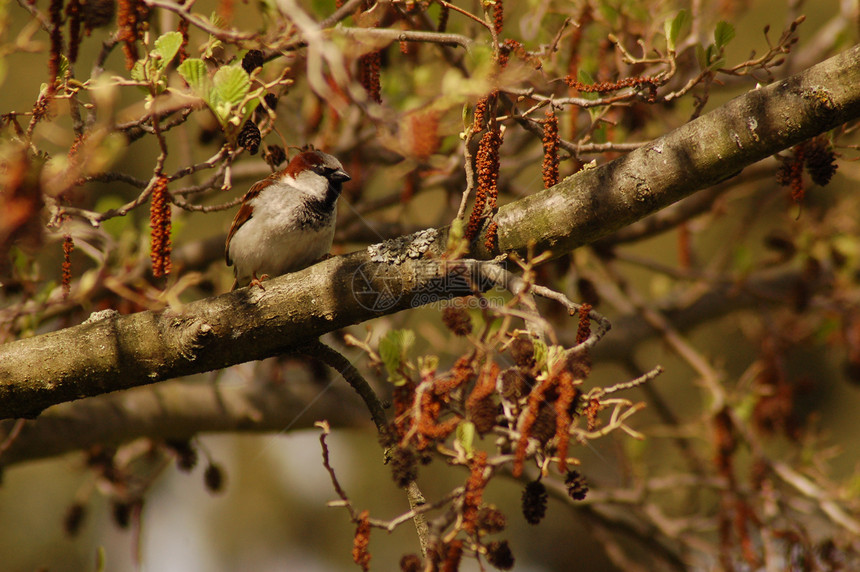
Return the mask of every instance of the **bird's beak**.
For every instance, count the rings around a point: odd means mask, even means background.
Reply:
[[[338,169],[329,175],[329,179],[334,182],[342,183],[343,182],[350,181],[351,177],[342,169]]]

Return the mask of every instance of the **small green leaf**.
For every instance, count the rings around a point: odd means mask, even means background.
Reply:
[[[234,126],[238,126],[238,119],[234,117],[231,117],[232,109],[231,104],[213,99],[214,106],[211,107],[213,111],[225,128],[229,124],[233,124]]]
[[[545,369],[548,352],[548,349],[546,345],[543,341],[538,339],[533,339],[534,353],[534,357],[536,365],[542,369]]]
[[[178,52],[182,44],[183,39],[181,33],[174,31],[170,31],[159,37],[155,42],[155,48],[154,52],[158,53],[161,57],[161,62],[160,64],[162,68],[172,61]]]
[[[213,11],[210,15],[209,19],[213,26],[218,28],[225,29],[227,26],[226,20],[220,16],[217,12]]]
[[[240,104],[248,93],[250,86],[250,78],[247,72],[238,65],[221,67],[215,74],[213,78],[213,100],[219,104],[224,103],[234,107]]]
[[[248,100],[243,109],[242,112],[241,124],[244,124],[244,121],[249,118],[251,114],[255,111],[262,101],[259,97],[255,97],[249,100]]]
[[[178,66],[177,70],[190,87],[194,93],[210,104],[211,81],[208,75],[206,65],[201,59],[193,58],[188,58],[183,63]]]
[[[668,20],[664,23],[664,27],[667,40],[668,49],[672,51],[676,50],[676,44],[682,29],[691,20],[689,13],[686,9],[681,9],[672,20]]]
[[[474,450],[473,445],[475,437],[475,427],[473,423],[468,421],[465,421],[458,424],[455,433],[455,441],[459,449],[465,453],[467,457],[471,457]]]
[[[667,47],[669,51],[675,51],[675,45],[676,37],[673,33],[671,28],[674,20],[665,20],[664,23],[664,34],[667,40]]]
[[[131,80],[150,83],[157,82],[161,79],[161,74],[159,65],[157,60],[150,57],[136,61],[130,73]],[[143,89],[146,91],[147,87]]]
[[[438,356],[432,355],[427,355],[418,357],[418,367],[422,377],[432,375],[437,370],[439,362]]]
[[[469,243],[465,238],[465,220],[455,218],[451,223],[447,239],[446,250],[454,259],[458,258],[463,254],[469,250]]]
[[[403,364],[406,360],[406,357],[415,340],[415,333],[411,330],[391,330],[379,341],[379,354],[389,374],[389,380],[397,385],[404,383],[405,379],[400,371]]]
[[[735,36],[736,33],[734,27],[730,24],[724,21],[720,21],[717,25],[714,34],[715,45],[719,51],[723,49]]]
[[[700,44],[695,44],[695,50],[697,61],[701,69],[707,68],[707,62],[705,58],[705,52],[704,47]]]
[[[210,35],[209,39],[200,49],[202,57],[205,59],[212,59],[214,56],[216,51],[223,47],[223,42],[215,37]]]
[[[696,46],[696,54],[698,62],[702,69],[716,69],[722,66],[725,60],[720,57],[721,51],[713,43],[704,48],[701,44]]]
[[[144,60],[137,60],[134,64],[132,68],[129,73],[132,80],[142,82],[146,81],[146,75],[144,67]]]
[[[66,75],[69,70],[70,64],[69,59],[64,55],[60,53],[60,57],[57,76],[57,80],[62,80]]]
[[[448,238],[449,242],[454,241],[459,241],[463,239],[465,231],[463,219],[455,218],[457,219],[452,220],[449,230]]]

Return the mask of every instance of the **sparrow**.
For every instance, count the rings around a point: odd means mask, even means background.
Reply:
[[[331,247],[335,228],[337,202],[343,183],[351,179],[338,159],[327,153],[312,149],[303,151],[291,160],[285,168],[254,184],[243,197],[242,204],[233,221],[226,240],[225,257],[227,266],[233,266],[235,279],[232,290],[248,285],[262,285],[261,280],[305,268],[327,255]]]

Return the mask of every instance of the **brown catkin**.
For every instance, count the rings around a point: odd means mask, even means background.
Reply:
[[[48,64],[49,81],[48,84],[48,92],[49,96],[54,95],[60,67],[60,59],[63,49],[62,22],[63,24],[63,0],[51,0],[49,7],[49,16],[51,24],[50,35],[50,52]]]
[[[557,184],[559,180],[559,158],[558,154],[559,146],[559,141],[558,119],[555,113],[551,109],[546,112],[543,133],[543,141],[544,157],[542,167],[542,172],[544,188],[549,188]]]
[[[494,30],[497,35],[501,34],[503,30],[504,20],[504,11],[503,0],[495,0],[493,7],[493,20]]]
[[[519,477],[523,471],[526,456],[528,440],[531,436],[537,438],[542,442],[549,439],[555,432],[554,410],[545,403],[544,397],[555,381],[552,377],[547,377],[531,390],[525,412],[520,422],[519,429],[521,435],[515,450],[515,457],[512,472],[515,477]],[[544,430],[534,432],[541,433],[541,437],[532,433],[535,428],[551,424],[546,423],[547,415],[541,416],[542,411],[552,413],[552,434],[546,435]]]
[[[788,186],[791,191],[791,198],[796,203],[802,202],[805,195],[805,187],[803,179],[803,171],[806,155],[806,143],[801,143],[792,148],[793,156],[784,160],[777,171],[776,178],[778,183],[783,186]]]
[[[576,344],[582,343],[588,339],[590,335],[590,320],[589,315],[592,309],[591,305],[587,303],[583,303],[579,308],[578,312],[579,320],[576,339]]]
[[[487,481],[484,476],[484,471],[487,465],[487,453],[484,451],[477,451],[474,455],[470,462],[470,475],[465,487],[462,512],[463,528],[467,533],[473,533],[477,526],[478,511],[482,503],[484,488],[486,487]]]
[[[437,27],[437,32],[443,33],[447,30],[447,26],[449,17],[449,7],[446,5],[442,5],[439,16]]]
[[[78,50],[81,41],[82,25],[82,11],[81,0],[70,0],[66,7],[66,13],[69,23],[69,35],[68,58],[71,63],[77,62]]]
[[[369,570],[369,563],[371,559],[371,555],[368,549],[371,527],[369,521],[369,512],[365,510],[359,515],[354,540],[354,544],[352,553],[354,562],[358,565],[365,571]]]
[[[138,52],[136,42],[141,39],[149,13],[149,7],[141,0],[118,0],[117,22],[118,30],[117,39],[123,43],[123,50],[126,57],[126,66],[130,71],[138,58]]]
[[[498,224],[495,222],[491,222],[488,226],[486,232],[484,245],[488,252],[495,254],[498,254],[499,250],[498,243]]]
[[[475,107],[474,112],[473,131],[476,133],[481,131],[488,116],[489,111],[497,96],[498,92],[495,90],[478,100]]]
[[[441,142],[441,138],[439,134],[440,116],[439,112],[435,110],[427,110],[411,114],[408,119],[409,123],[409,131],[410,135],[409,144],[412,155],[421,160],[427,160],[432,155],[439,150]]]
[[[361,56],[359,60],[359,70],[360,82],[368,94],[369,98],[376,103],[381,103],[381,85],[380,81],[381,55],[381,51],[374,51]]]
[[[570,371],[564,370],[559,376],[557,384],[557,389],[559,396],[555,403],[556,421],[556,427],[557,455],[559,459],[558,467],[561,472],[567,471],[567,453],[570,435],[570,426],[572,421],[572,417],[570,411],[577,398],[577,392],[574,377]]]
[[[632,77],[626,78],[613,82],[599,82],[592,84],[586,84],[579,82],[575,77],[567,76],[563,79],[568,86],[581,92],[588,93],[605,93],[615,91],[629,87],[638,87],[643,86],[648,89],[648,95],[647,100],[650,104],[656,101],[656,92],[658,80],[652,77]]]
[[[448,545],[444,563],[442,563],[441,572],[456,572],[458,571],[463,552],[463,541],[454,539]]]
[[[93,29],[104,27],[114,23],[116,14],[116,0],[87,0],[83,5],[83,21],[85,34],[89,36]]]
[[[74,249],[74,242],[72,236],[69,234],[65,234],[63,242],[63,254],[64,256],[62,266],[62,286],[63,298],[67,299],[70,293],[72,275],[71,270],[71,254]]]
[[[151,237],[150,254],[152,262],[152,269],[154,277],[160,277],[170,273],[171,266],[171,242],[170,237],[171,225],[170,197],[167,188],[168,178],[160,175],[154,186],[152,193],[150,211],[150,221]]]
[[[182,36],[182,41],[178,53],[178,63],[180,64],[188,58],[188,53],[187,49],[189,42],[189,22],[185,19],[179,19],[177,26],[177,30]],[[184,2],[180,2],[181,5]]]
[[[501,134],[497,127],[487,131],[482,137],[476,156],[476,200],[466,229],[465,236],[469,241],[474,240],[486,216],[494,214],[496,208],[498,191],[497,184],[500,164],[499,159],[499,149],[502,142]]]

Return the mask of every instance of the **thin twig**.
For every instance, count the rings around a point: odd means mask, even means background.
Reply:
[[[387,426],[386,416],[381,402],[369,384],[354,365],[341,354],[326,344],[317,340],[296,349],[299,353],[319,359],[340,373],[364,401],[378,430],[384,432]]]
[[[328,28],[345,19],[358,9],[364,4],[365,0],[348,0],[331,15],[319,22],[320,28]]]
[[[471,19],[481,25],[487,28],[488,30],[493,31],[493,27],[484,20],[468,11],[453,4],[444,0],[437,0],[438,3],[444,7],[459,13]]]
[[[26,422],[26,419],[20,418],[15,421],[11,429],[3,441],[0,445],[0,457],[13,444],[20,434]]]
[[[158,7],[175,13],[180,16],[194,26],[204,31],[221,40],[233,43],[252,40],[257,36],[253,33],[241,33],[222,29],[214,25],[208,20],[191,13],[188,6],[178,4],[165,0],[144,0],[145,4],[151,7]]]
[[[466,208],[470,196],[476,185],[473,158],[469,145],[472,135],[472,131],[469,127],[463,144],[464,168],[466,179],[466,187],[463,191],[456,218],[458,220],[464,220]]]
[[[408,517],[412,519],[416,528],[416,532],[418,536],[422,554],[426,559],[430,546],[430,536],[429,526],[424,511],[425,507],[428,507],[425,497],[421,492],[415,480],[410,480],[406,488],[408,501],[411,509],[409,513],[404,514],[401,518],[405,520]],[[447,497],[440,502],[445,503],[449,501]],[[391,530],[397,525],[392,522]]]
[[[201,205],[190,203],[183,197],[176,194],[172,194],[172,202],[178,207],[190,212],[198,212],[207,213],[227,210],[236,206],[243,202],[243,196],[237,197],[229,202],[212,205]]]
[[[333,468],[330,463],[330,458],[328,446],[326,439],[331,432],[330,426],[326,420],[315,422],[314,425],[322,430],[320,436],[320,440],[322,451],[323,461],[323,465],[329,474],[336,493],[342,500],[344,504],[348,509],[353,519],[355,518],[354,511],[346,493],[341,486]]]
[[[361,28],[346,27],[336,29],[335,32],[359,41],[366,39],[386,39],[392,42],[410,42],[429,43],[452,46],[460,46],[468,50],[475,42],[471,38],[459,34],[412,30],[406,30],[382,28]]]

